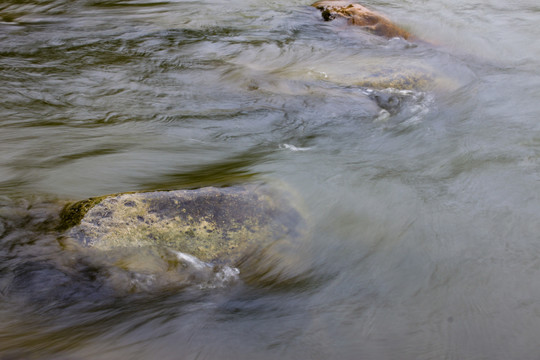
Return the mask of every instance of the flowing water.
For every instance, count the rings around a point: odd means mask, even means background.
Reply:
[[[537,359],[540,353],[540,148],[540,8],[535,0],[487,0],[467,1],[369,0],[363,4],[383,13],[415,34],[421,41],[381,38],[337,20],[324,23],[318,10],[299,0],[175,0],[2,0],[0,12],[0,359]],[[296,193],[310,223],[308,234],[279,256],[260,253],[245,271],[234,268],[200,272],[175,286],[156,287],[113,267],[64,246],[56,230],[60,210],[66,202],[110,193],[235,185],[248,183],[282,184]],[[428,74],[431,85],[403,90],[366,87],[363,78],[411,71]],[[179,253],[193,268],[207,268],[206,264]]]

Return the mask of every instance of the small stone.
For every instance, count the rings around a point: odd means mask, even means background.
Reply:
[[[330,21],[337,17],[341,17],[347,19],[350,24],[362,27],[368,31],[377,35],[389,38],[400,37],[407,39],[412,39],[411,34],[390,21],[388,18],[361,5],[350,1],[322,0],[311,5],[320,10],[322,16],[325,21]]]

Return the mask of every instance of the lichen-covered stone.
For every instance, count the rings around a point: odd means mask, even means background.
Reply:
[[[361,5],[350,1],[332,0],[324,0],[316,2],[311,5],[321,11],[323,19],[327,21],[331,20],[337,17],[341,17],[347,19],[349,23],[363,28],[377,35],[390,38],[395,37],[401,37],[405,39],[412,39],[411,34],[390,21],[387,17],[368,9]]]
[[[401,68],[397,67],[392,68],[390,67],[375,69],[371,74],[357,80],[356,85],[357,86],[374,89],[386,89],[390,88],[400,90],[409,90],[413,89],[418,90],[424,90],[435,86],[439,79],[435,73],[424,68],[418,67]]]
[[[258,246],[264,246],[280,239],[295,237],[302,231],[303,219],[298,210],[281,194],[265,186],[235,186],[237,187],[219,188],[210,187],[194,190],[160,191],[154,192],[120,194],[90,199],[67,206],[61,214],[66,235],[75,239],[85,246],[103,250],[117,250],[123,248],[132,248],[164,247],[195,256],[202,261],[227,264],[234,263],[245,254]]]

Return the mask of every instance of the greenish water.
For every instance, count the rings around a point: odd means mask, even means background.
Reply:
[[[339,21],[323,22],[319,12],[304,1],[267,0],[223,1],[4,0],[0,4],[0,298],[0,359],[537,359],[540,349],[537,338],[540,328],[540,59],[540,8],[535,1],[370,1],[363,4],[380,11],[424,40],[416,43],[377,37]],[[204,287],[196,276],[191,284],[130,293],[128,281],[109,265],[65,247],[54,230],[64,202],[113,193],[232,185],[261,182],[293,191],[309,214],[310,233],[278,256],[259,253],[236,281]],[[373,89],[360,84],[374,73],[381,77],[393,71],[429,74],[430,86],[406,91]]]

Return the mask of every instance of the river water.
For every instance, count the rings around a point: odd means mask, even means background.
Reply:
[[[168,1],[120,0],[3,0],[0,7],[0,358],[20,359],[537,359],[540,352],[540,221],[540,8],[535,0],[369,1],[363,4],[380,11],[416,35],[420,41],[381,38],[337,20],[326,23],[308,1],[260,0]],[[268,183],[294,190],[307,214],[310,232],[280,257],[260,255],[251,273],[211,286],[187,286],[167,290],[109,294],[100,290],[113,270],[78,259],[62,245],[54,229],[61,208],[66,202],[110,193],[233,185],[247,183]],[[402,91],[362,86],[364,77],[411,70],[430,73],[431,85]]]

